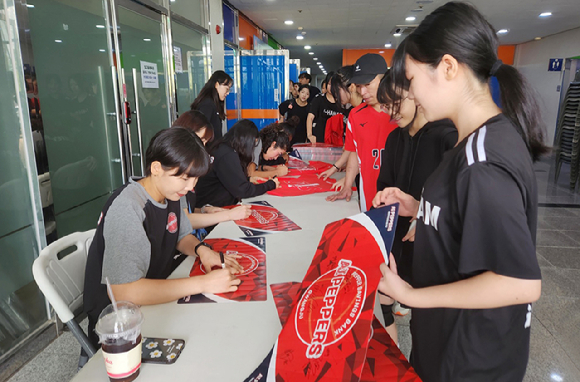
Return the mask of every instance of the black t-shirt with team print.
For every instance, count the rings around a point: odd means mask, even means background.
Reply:
[[[535,250],[537,215],[537,187],[531,160],[524,142],[508,119],[501,114],[492,118],[454,148],[446,153],[442,162],[426,182],[419,208],[413,267],[412,285],[416,288],[452,283],[489,271],[509,277],[534,280],[541,278]],[[529,351],[531,303],[494,309],[414,309],[411,323],[412,341],[412,364],[425,382],[436,381],[521,381],[525,373]]]
[[[324,143],[326,123],[329,118],[341,112],[338,103],[331,103],[325,95],[320,96],[315,98],[310,105],[309,113],[313,114],[314,116],[312,134],[317,137],[315,142]]]

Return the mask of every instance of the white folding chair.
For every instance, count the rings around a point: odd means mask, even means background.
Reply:
[[[86,232],[76,232],[66,236],[54,242],[42,250],[39,256],[33,263],[33,271],[34,279],[62,322],[66,324],[79,342],[90,359],[96,351],[89,341],[86,335],[75,319],[75,313],[82,311],[86,260],[95,229]],[[77,246],[73,251],[60,259],[58,254],[67,249]]]

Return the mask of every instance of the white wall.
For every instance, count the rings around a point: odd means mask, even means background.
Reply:
[[[547,132],[546,143],[551,145],[553,142],[557,119],[560,94],[557,90],[558,85],[561,85],[562,77],[562,72],[548,72],[549,58],[566,58],[580,56],[580,28],[578,28],[544,38],[540,40],[518,45],[516,49],[514,64],[523,74],[537,92],[541,106],[543,118],[546,125]]]

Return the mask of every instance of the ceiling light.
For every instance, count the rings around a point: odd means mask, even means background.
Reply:
[[[239,41],[243,41],[246,39],[243,37],[239,37],[239,39],[238,37]]]
[[[501,29],[497,31],[497,34],[506,34],[510,31],[507,29]]]
[[[309,55],[314,55],[314,52],[309,52]]]
[[[31,8],[33,8],[36,7],[32,4],[26,4],[26,7]]]
[[[311,49],[311,46],[310,45],[306,45],[305,47],[304,45],[304,49],[309,50]]]
[[[297,35],[296,38],[298,40],[303,40],[304,38],[305,37],[301,35]]]
[[[55,42],[58,43],[62,43],[63,41],[59,39],[56,39]]]
[[[298,27],[298,30],[302,30],[305,28],[301,27]]]
[[[292,25],[295,23],[291,20],[286,20],[285,23],[287,25]]]
[[[152,39],[146,38],[144,38],[143,41],[150,42],[151,40]]]
[[[307,34],[307,32],[303,31],[301,33],[303,36]]]
[[[415,21],[416,19],[416,17],[412,16],[407,17],[405,20],[408,21]]]
[[[106,27],[103,25],[96,25],[96,28],[103,29]]]
[[[395,37],[399,37],[403,34],[399,33],[394,33],[393,36]]]
[[[380,55],[381,54],[385,53],[385,51],[379,51]]]
[[[535,40],[540,40],[543,38],[541,37],[535,37],[534,41]]]
[[[319,59],[317,58],[313,58],[313,60],[317,61]]]
[[[552,15],[552,13],[550,12],[544,12],[540,14],[539,17],[548,17]]]
[[[99,49],[99,52],[106,52],[106,50],[104,49]]]
[[[385,48],[391,48],[392,44],[390,43],[386,43],[385,46]]]

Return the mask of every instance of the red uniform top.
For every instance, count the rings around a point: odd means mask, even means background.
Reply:
[[[377,191],[377,181],[380,170],[382,152],[384,149],[386,140],[388,136],[394,129],[398,127],[395,123],[391,122],[388,114],[382,112],[378,112],[372,107],[365,103],[362,103],[351,111],[348,120],[345,147],[346,151],[356,152],[360,171],[360,181],[359,190],[361,191],[359,197],[362,212],[367,211],[372,207],[372,201]]]

